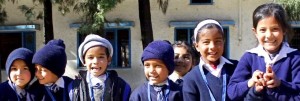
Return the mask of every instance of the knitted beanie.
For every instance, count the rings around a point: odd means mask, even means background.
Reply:
[[[143,62],[149,59],[158,59],[162,61],[163,61],[163,62],[166,66],[169,72],[169,75],[173,72],[175,67],[173,66],[175,65],[174,62],[174,51],[172,47],[169,43],[165,41],[157,40],[158,41],[154,41],[148,44],[148,45],[144,50],[142,54],[141,61],[142,59],[142,63],[145,63]]]
[[[67,63],[67,57],[65,51],[65,45],[63,40],[59,39],[55,39],[50,41],[46,44],[46,45],[34,54],[32,62],[35,64],[37,64],[41,65],[46,68],[59,77],[60,77],[64,74],[66,65]]]
[[[83,65],[84,63],[84,56],[88,49],[95,46],[102,46],[107,48],[109,52],[110,53],[108,53],[111,58],[113,55],[113,48],[110,42],[106,39],[98,35],[94,34],[90,34],[88,35],[87,35],[83,42],[80,45],[78,49],[78,54],[79,58]]]
[[[14,50],[9,54],[9,55],[7,59],[5,67],[6,67],[6,73],[8,76],[10,80],[10,73],[11,67],[14,61],[18,59],[20,59],[24,61],[28,67],[31,74],[31,78],[32,80],[35,74],[34,71],[35,73],[35,68],[31,61],[33,56],[33,52],[30,50],[26,48],[18,48]]]

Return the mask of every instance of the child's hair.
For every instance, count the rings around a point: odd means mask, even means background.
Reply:
[[[65,50],[65,45],[63,40],[59,39],[54,39],[50,41],[49,41],[46,45],[34,54],[33,58],[32,63],[41,65],[49,70],[57,76],[58,78],[62,76],[65,72],[65,70],[67,62],[67,58]]]
[[[174,47],[172,48],[181,47],[185,48],[190,55],[191,55],[193,61],[193,65],[196,61],[195,60],[195,56],[194,51],[191,46],[190,44],[185,41],[175,41],[175,42],[172,46]]]
[[[32,51],[26,48],[18,48],[14,50],[9,54],[9,55],[7,59],[5,67],[6,67],[6,72],[9,78],[11,77],[9,76],[10,74],[11,67],[14,61],[18,59],[20,59],[24,61],[29,69],[29,70],[31,74],[31,79],[33,79],[35,70],[34,65],[32,63],[33,54],[34,54]]]
[[[291,27],[287,20],[287,16],[285,11],[283,7],[281,5],[273,3],[266,3],[268,4],[264,4],[259,6],[254,10],[252,18],[253,18],[253,28],[256,28],[259,21],[263,19],[268,17],[273,16],[283,29],[284,33],[289,32],[291,31]]]
[[[89,48],[96,46],[102,46],[106,48],[106,53],[107,57],[112,57],[113,55],[113,48],[110,42],[106,39],[98,35],[94,34],[91,34],[87,35],[83,42],[80,45],[78,49],[78,54],[79,58],[83,65],[85,63],[84,58],[85,54]]]
[[[157,40],[158,41],[154,41],[148,44],[146,48],[144,50],[142,54],[141,60],[143,64],[144,62],[145,61],[149,59],[158,59],[162,61],[163,61],[163,62],[166,66],[169,72],[169,76],[173,72],[175,67],[174,58],[174,51],[171,45],[167,41]]]
[[[217,28],[219,30],[219,34],[220,32],[225,40],[223,29],[219,22],[215,21],[217,20],[209,19],[205,19],[207,20],[204,20],[198,23],[195,29],[194,30],[194,37],[193,35],[194,40],[192,41],[197,42],[199,41],[198,34],[201,33],[202,30],[205,29]]]

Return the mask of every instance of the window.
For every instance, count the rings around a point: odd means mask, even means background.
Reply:
[[[191,4],[212,4],[212,0],[190,0]]]
[[[194,29],[192,28],[175,28],[175,41],[181,40],[182,41],[186,41],[192,45],[192,42],[191,37],[192,39]],[[225,39],[226,41],[225,40],[224,51],[223,56],[228,58],[229,56],[229,38],[228,36],[229,32],[229,28],[227,27],[223,27]]]
[[[110,29],[105,29],[105,34],[104,34],[100,36],[104,37],[111,42],[114,51],[111,64],[110,63],[109,68],[126,68],[130,67],[130,47],[130,29],[124,28],[108,28]],[[79,34],[78,35],[78,47],[84,39],[85,37],[85,35]],[[78,59],[79,65],[79,67],[81,67],[83,66]]]
[[[17,48],[24,47],[29,49],[34,52],[35,50],[35,32],[29,31],[14,31],[12,32],[0,32],[0,47],[3,47],[1,48],[0,49],[0,63],[1,69],[5,69],[5,64],[8,56],[10,52]],[[3,48],[4,47],[6,48]]]
[[[299,50],[300,50],[300,40],[299,42],[300,38],[300,28],[293,28],[294,32],[294,34],[292,39],[290,43],[290,46]]]

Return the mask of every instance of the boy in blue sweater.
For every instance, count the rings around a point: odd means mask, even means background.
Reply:
[[[158,41],[154,41],[148,44],[148,45],[143,51],[141,59],[144,66],[144,72],[146,77],[148,81],[136,88],[130,97],[130,101],[182,101],[182,99],[181,90],[179,86],[170,80],[168,79],[168,75],[170,75],[174,70],[174,52],[172,47],[167,41],[163,41],[159,40]]]
[[[278,4],[270,3],[269,3],[258,6],[253,13],[253,27],[252,29],[259,43],[257,47],[247,51],[242,57],[232,77],[228,86],[228,93],[229,97],[233,100],[250,100],[257,101],[261,100],[268,101],[300,101],[300,53],[295,49],[289,47],[288,43],[284,41],[285,35],[289,33],[290,29],[289,23],[287,20],[285,10]]]
[[[59,40],[56,39],[49,41],[46,45],[35,53],[33,57],[32,63],[34,63],[35,64],[36,72],[35,74],[40,84],[44,85],[45,86],[40,88],[40,94],[42,94],[42,96],[39,101],[41,100],[46,101],[69,101],[68,93],[67,88],[68,84],[73,80],[67,76],[63,76],[66,67],[67,61],[67,57],[65,51],[65,45],[63,41],[64,40],[57,39]]]
[[[110,42],[106,39],[94,34],[88,34],[85,39],[79,46],[78,51],[79,58],[81,62],[88,69],[79,71],[79,74],[75,80],[69,86],[69,96],[72,101],[128,101],[131,91],[129,84],[119,77],[116,71],[112,70],[107,70],[109,64],[110,64],[113,54],[113,48]]]
[[[38,82],[35,81],[37,80],[32,78],[34,78],[34,65],[30,62],[32,61],[33,53],[31,50],[24,48],[20,48],[13,50],[9,55],[6,62],[6,71],[9,80],[0,84],[0,100],[7,101],[33,101],[38,99],[34,99],[39,95],[35,95],[35,92],[31,91],[28,90],[30,90],[36,86],[38,86]]]
[[[209,19],[200,22],[197,26],[194,31],[194,45],[197,50],[201,55],[199,65],[198,65],[185,75],[182,89],[183,93],[183,97],[185,101],[224,101],[229,99],[226,93],[227,85],[230,78],[237,64],[237,60],[228,60],[222,56],[224,48],[225,38],[222,26],[215,20]]]

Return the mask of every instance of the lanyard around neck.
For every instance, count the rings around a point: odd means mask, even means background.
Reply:
[[[211,100],[212,101],[216,101],[215,97],[214,97],[210,88],[209,88],[207,79],[205,75],[204,74],[203,68],[205,67],[199,65],[200,72],[203,80],[204,80],[205,84],[205,85],[207,88],[208,89]],[[227,78],[226,77],[227,75],[225,71],[225,68],[222,68],[222,73],[221,71],[223,80],[222,89],[222,101],[225,101],[226,97],[226,80]]]
[[[94,94],[94,93],[91,80],[90,73],[87,74],[89,81],[89,85],[88,83],[89,91],[90,94],[89,95],[91,99],[91,101],[95,101]],[[108,74],[106,72],[105,76],[106,74],[107,76],[105,80],[104,83],[103,87],[104,85],[103,90],[103,94],[101,100],[101,101],[105,101],[103,100],[105,89],[105,85],[107,77],[108,78]]]
[[[170,87],[171,86],[167,85],[166,92],[166,94],[162,93],[164,94],[165,101],[169,101],[169,99],[168,98],[170,97],[168,97],[170,92]],[[150,87],[151,86],[148,82],[147,89],[148,101],[153,101],[151,100],[151,96]],[[164,89],[163,88],[163,90],[164,90]]]

